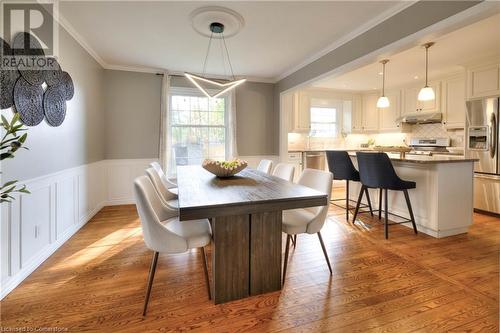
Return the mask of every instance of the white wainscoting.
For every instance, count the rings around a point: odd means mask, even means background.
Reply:
[[[56,250],[96,214],[104,205],[133,204],[132,184],[135,177],[144,174],[144,169],[155,159],[133,159],[131,160],[105,160],[24,181],[31,194],[16,195],[16,200],[9,204],[2,205],[1,218],[1,244],[0,249],[1,299],[11,291],[38,267]]]
[[[118,160],[105,160],[20,182],[26,184],[31,194],[16,195],[16,201],[1,206],[0,241],[0,299],[6,296],[95,215],[103,207],[109,205],[133,204],[133,180],[144,173],[149,164],[157,159],[122,159]],[[250,167],[256,167],[261,159],[269,159],[276,163],[280,160],[278,156],[241,156],[240,158],[248,161]]]

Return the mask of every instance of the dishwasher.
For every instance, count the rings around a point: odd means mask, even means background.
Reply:
[[[310,152],[305,152],[305,168],[316,169],[321,170],[325,170],[326,156],[325,152],[321,151],[314,152],[312,151],[308,151]]]

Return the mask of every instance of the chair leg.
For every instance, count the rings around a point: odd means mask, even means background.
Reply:
[[[332,270],[331,266],[326,249],[320,232],[317,233],[325,258],[326,261],[330,272],[330,275],[332,275]]]
[[[294,235],[292,239],[292,241],[294,248],[296,248],[297,240],[297,235]]]
[[[159,252],[154,252],[150,268],[148,279],[148,283],[147,288],[144,305],[143,312],[143,316],[147,315],[146,314],[148,304],[152,287],[152,285],[156,269]]]
[[[349,180],[346,180],[346,221],[350,220],[349,219]]]
[[[282,285],[284,285],[285,281],[286,274],[287,268],[289,251],[290,243],[292,236],[287,234],[286,247],[285,252],[284,265],[283,272]]]
[[[405,188],[404,193],[405,197],[409,212],[411,220],[415,234],[418,234],[417,229],[413,212],[409,196],[408,192]]]
[[[379,211],[378,216],[379,220],[381,219],[382,207],[383,202],[382,199],[383,190],[381,187],[379,190]]]
[[[209,277],[208,270],[206,254],[204,247],[201,247],[201,253],[203,264],[204,273],[205,279],[208,295],[208,299],[211,300],[211,290]]]
[[[385,220],[384,229],[385,235],[385,239],[388,239],[388,189],[385,189],[385,199],[384,197],[385,205],[385,210],[384,214]]]
[[[368,189],[369,188],[365,187],[365,191],[367,198],[367,200],[371,216],[373,216],[373,212],[370,198]]]
[[[363,184],[359,193],[358,199],[355,210],[353,218],[353,224],[355,223],[356,219],[359,209],[362,199],[365,187]]]

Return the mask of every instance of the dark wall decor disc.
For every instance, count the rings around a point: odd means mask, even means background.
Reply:
[[[17,81],[14,88],[14,102],[16,110],[19,113],[21,121],[28,126],[36,126],[44,119],[43,104],[43,96],[44,92],[42,86],[34,86],[30,84],[21,76]]]
[[[14,87],[16,83],[20,76],[19,72],[12,70],[0,70],[0,109],[6,109],[12,107],[14,103]]]
[[[0,56],[4,56],[5,55],[9,56],[12,55],[12,51],[10,46],[5,40],[0,37]]]
[[[45,118],[48,124],[55,127],[60,126],[63,122],[65,118],[66,112],[66,104],[64,92],[56,86],[52,86],[47,89],[44,94],[43,103]]]
[[[66,100],[70,100],[73,98],[74,94],[74,87],[73,82],[71,77],[67,72],[63,71],[61,77],[59,86],[64,92],[65,98]]]
[[[16,33],[12,43],[12,50],[14,55],[18,56],[18,68],[21,74],[26,81],[33,85],[41,85],[44,81],[44,74],[42,69],[45,65],[46,61],[44,57],[44,52],[38,40],[31,34],[25,32]]]
[[[37,38],[30,34],[26,32],[18,32],[13,39],[11,46],[14,55],[19,56],[21,55],[26,56],[43,56],[45,55],[42,47]]]
[[[47,58],[47,67],[51,69],[46,69],[43,71],[44,77],[44,81],[50,86],[56,85],[60,83],[61,75],[62,77],[62,72],[61,68],[59,64],[55,58]]]

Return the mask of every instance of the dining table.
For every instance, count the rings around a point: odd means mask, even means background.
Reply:
[[[233,177],[219,178],[197,165],[177,166],[178,201],[180,221],[199,219],[210,219],[212,230],[211,256],[212,260],[212,288],[213,301],[218,304],[251,296],[279,290],[282,288],[281,274],[282,270],[282,212],[286,210],[328,205],[328,195],[311,188],[290,182],[248,167]]]

